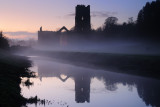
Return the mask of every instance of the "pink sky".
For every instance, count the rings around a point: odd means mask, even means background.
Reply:
[[[4,32],[30,32],[38,34],[37,33],[37,32],[42,25],[44,31],[45,30],[49,30],[54,31],[59,29],[63,26],[65,26],[69,29],[73,27],[75,23],[74,19],[75,19],[74,15],[75,11],[75,6],[78,4],[90,5],[91,7],[91,13],[92,19],[91,17],[92,28],[96,29],[98,27],[102,26],[106,18],[110,16],[114,16],[118,18],[119,19],[119,23],[127,22],[128,18],[133,16],[134,20],[136,20],[139,10],[144,6],[147,1],[154,1],[152,0],[2,0],[0,4],[1,4],[0,9],[1,16],[0,21],[0,30]],[[31,37],[36,38],[34,34],[32,35],[27,35],[27,33],[17,35],[13,35],[9,33],[5,33],[5,35],[9,38],[25,39]]]

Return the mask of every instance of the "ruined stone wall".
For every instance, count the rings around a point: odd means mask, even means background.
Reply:
[[[45,45],[52,44],[59,44],[60,40],[60,36],[57,32],[49,31],[38,31],[38,43],[42,45],[43,45],[47,44]]]

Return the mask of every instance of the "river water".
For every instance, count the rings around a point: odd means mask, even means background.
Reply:
[[[129,75],[125,74],[111,72],[109,71],[105,71],[98,69],[94,69],[81,67],[64,63],[56,62],[48,58],[42,58],[34,56],[30,56],[30,58],[33,62],[33,67],[29,68],[33,71],[37,73],[37,78],[30,78],[30,81],[33,82],[33,85],[29,87],[24,86],[22,82],[21,86],[22,90],[22,95],[27,98],[33,97],[37,95],[41,99],[45,99],[45,104],[37,103],[39,104],[28,104],[27,107],[62,107],[151,107],[153,106],[160,107],[160,97],[159,99],[160,91],[160,82],[159,80],[142,77]],[[24,77],[22,81],[27,80]]]

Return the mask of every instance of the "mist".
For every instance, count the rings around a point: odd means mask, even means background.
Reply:
[[[153,106],[160,107],[159,99],[160,93],[159,89],[160,83],[160,29],[160,0],[154,0],[146,3],[137,14],[135,18],[135,14],[138,9],[137,3],[142,5],[142,2],[121,2],[98,1],[90,0],[89,4],[85,5],[81,4],[82,1],[74,0],[62,2],[55,1],[52,3],[46,0],[36,2],[36,5],[22,0],[12,3],[5,2],[6,6],[3,10],[1,20],[1,29],[5,31],[0,31],[0,107],[11,107],[9,106],[20,107],[24,106],[30,107],[34,106],[38,107],[43,106],[50,107],[57,106],[70,107],[68,106],[81,107],[92,107],[96,106],[103,107],[109,106],[113,107],[118,106],[126,107],[134,106],[138,107]],[[129,19],[124,22],[121,22],[127,18]],[[102,22],[105,21],[102,25],[98,27]],[[13,7],[17,7],[15,11]],[[7,16],[4,15],[8,12]],[[57,30],[52,30],[57,28]]]
[[[70,38],[65,38],[66,40],[63,39],[63,42],[61,36],[61,40],[55,43],[51,43],[51,42],[46,40],[43,44],[38,44],[32,47],[36,50],[47,51],[67,51],[80,52],[84,52],[103,53],[107,53],[132,54],[154,54],[152,55],[160,54],[160,49],[159,51],[160,44],[154,40],[139,38],[132,38],[134,37],[126,38],[122,38],[118,37],[114,38],[113,37],[103,38],[96,38],[100,35],[96,35],[95,38],[91,35],[91,36],[84,37],[83,35],[74,35],[74,37]],[[92,38],[87,38],[90,37]]]

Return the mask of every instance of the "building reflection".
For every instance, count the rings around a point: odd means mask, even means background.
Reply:
[[[38,63],[38,73],[39,77],[43,79],[43,77],[55,77],[59,78],[62,82],[66,82],[68,78],[72,78],[74,80],[75,84],[75,100],[77,103],[81,103],[90,102],[90,88],[91,80],[92,78],[103,79],[106,89],[107,90],[111,91],[115,91],[118,89],[117,84],[121,83],[122,84],[125,86],[126,85],[130,87],[131,90],[133,86],[134,88],[136,86],[139,97],[144,101],[146,105],[152,105],[150,106],[160,107],[160,98],[159,100],[160,92],[160,81],[158,80],[141,77],[128,75],[124,74],[115,73],[111,72],[102,71],[98,70],[98,71],[95,70],[78,67],[70,66],[65,64],[61,64],[53,63],[55,64],[49,63]],[[67,77],[63,78],[61,77],[61,75],[65,75]]]
[[[79,76],[74,77],[75,85],[75,101],[78,103],[84,103],[85,101],[90,102],[90,85],[91,79],[89,75],[84,74],[80,74]]]
[[[38,66],[38,75],[41,81],[43,80],[43,77],[56,77],[58,78],[63,82],[67,81],[68,78],[72,78],[74,80],[75,84],[75,101],[78,103],[83,103],[88,102],[89,104],[90,100],[90,85],[92,76],[90,72],[90,71],[85,72],[83,68],[79,68],[79,70],[78,71],[70,66],[65,66],[65,63],[63,66],[55,65],[57,64],[53,65],[47,64],[42,63],[44,64],[39,63]],[[61,75],[65,75],[67,77],[63,78],[61,77]]]

